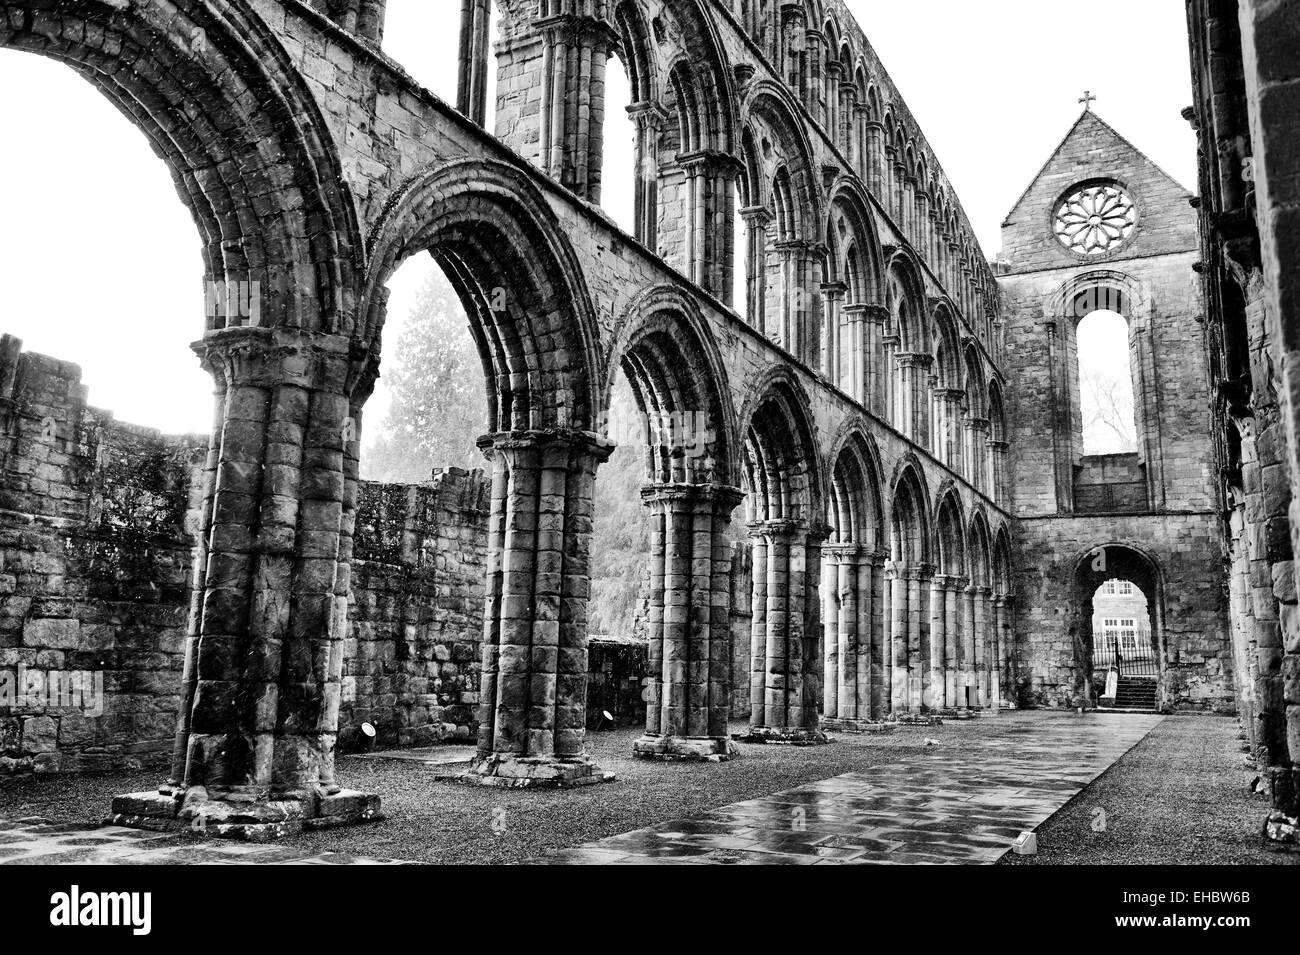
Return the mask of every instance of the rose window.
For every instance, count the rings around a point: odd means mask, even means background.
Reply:
[[[1097,255],[1113,251],[1126,241],[1134,230],[1137,219],[1136,207],[1127,193],[1115,183],[1100,183],[1079,187],[1060,203],[1054,218],[1054,231],[1058,239],[1065,247],[1078,254]]]

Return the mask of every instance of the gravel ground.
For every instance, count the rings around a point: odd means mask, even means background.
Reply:
[[[1031,857],[1004,856],[1001,864],[1157,864],[1300,864],[1300,854],[1271,847],[1259,834],[1268,809],[1267,797],[1248,791],[1256,772],[1244,766],[1236,720],[1209,716],[1181,716],[1166,719],[1133,749],[1038,828],[1039,855]],[[1093,823],[1102,821],[1098,809],[1105,811],[1105,831],[1093,831]]]

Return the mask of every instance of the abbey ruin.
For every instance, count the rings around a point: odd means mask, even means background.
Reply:
[[[1300,631],[1293,550],[1300,538],[1295,353],[1296,215],[1295,8],[1253,0],[1188,0],[1202,180],[1188,192],[1085,98],[1078,119],[1002,223],[1002,253],[982,248],[937,156],[864,33],[839,0],[461,0],[458,102],[442,102],[381,50],[386,0],[0,0],[0,46],[57,59],[80,73],[150,138],[202,236],[208,296],[193,303],[195,351],[216,385],[212,436],[165,437],[89,406],[75,366],[0,339],[0,669],[101,674],[107,703],[103,715],[0,708],[0,776],[160,767],[157,790],[119,795],[105,811],[118,824],[155,828],[201,820],[207,833],[253,837],[365,821],[381,814],[384,793],[355,790],[335,770],[335,754],[378,746],[476,743],[469,778],[484,785],[574,787],[607,780],[586,739],[607,718],[644,722],[634,755],[663,762],[732,759],[734,720],[747,720],[743,740],[810,746],[901,720],[989,718],[1014,708],[1236,713],[1272,803],[1258,821],[1276,843],[1296,842],[1300,815]],[[389,279],[406,259],[429,254],[447,275],[469,316],[489,398],[481,472],[447,468],[419,486],[361,481],[360,443],[384,351]],[[610,393],[623,375],[646,422],[643,500],[651,537],[636,634],[593,641],[588,629],[594,489],[611,452]],[[1119,453],[1090,453],[1081,406],[1078,327],[1100,309],[1125,320],[1136,443]],[[607,71],[625,70],[633,94],[635,230],[626,234],[601,210]],[[1100,591],[1136,602],[1098,614]]]

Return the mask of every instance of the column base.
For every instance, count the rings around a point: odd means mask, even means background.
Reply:
[[[1268,816],[1264,825],[1264,835],[1268,840],[1287,846],[1300,847],[1300,817],[1292,817],[1279,810],[1274,810]]]
[[[834,732],[859,733],[886,733],[891,732],[897,727],[896,723],[866,719],[822,717],[819,725],[824,729]]]
[[[739,754],[736,748],[727,737],[686,737],[646,733],[633,744],[633,757],[641,759],[671,761],[697,761],[720,762],[727,761]]]
[[[461,782],[476,785],[510,788],[568,788],[615,781],[615,774],[604,772],[589,757],[521,756],[510,754],[493,754],[474,758],[468,771],[456,778]]]
[[[212,837],[255,842],[268,842],[305,831],[379,821],[384,818],[380,797],[374,794],[347,790],[308,799],[263,799],[239,796],[212,798],[204,787],[195,786],[116,796],[112,801],[111,814],[104,820],[106,824],[158,831],[188,831]]]
[[[920,712],[905,712],[897,714],[892,714],[888,717],[889,721],[898,725],[942,725],[945,719],[956,719],[965,718],[958,709],[939,708]]]
[[[791,728],[751,727],[746,733],[734,734],[732,738],[737,741],[754,744],[764,744],[802,746],[823,745],[832,742],[821,730],[797,729]]]

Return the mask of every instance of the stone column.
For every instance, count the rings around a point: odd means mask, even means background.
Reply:
[[[860,562],[859,641],[859,710],[867,718],[880,719],[887,715],[889,708],[888,681],[886,677],[887,613],[885,595],[884,555],[877,553],[863,555]]]
[[[824,680],[823,695],[823,715],[828,718],[837,718],[839,711],[840,663],[840,613],[842,596],[839,586],[840,568],[840,550],[846,545],[833,545],[824,549],[823,554],[821,591],[823,607],[823,646],[825,657],[823,671]]]
[[[855,102],[853,113],[854,130],[852,154],[850,158],[854,171],[864,183],[868,181],[868,158],[867,127],[869,119],[869,109],[865,103]]]
[[[479,439],[494,468],[480,701],[478,753],[467,778],[487,785],[569,787],[608,780],[584,753],[587,668],[587,613],[592,497],[596,468],[613,450],[609,444],[586,432],[504,432]]]
[[[341,790],[334,780],[334,754],[346,626],[349,498],[345,452],[355,437],[347,386],[361,374],[347,338],[289,328],[240,326],[210,332],[196,349],[218,383],[218,424],[205,471],[205,566],[195,569],[196,587],[183,663],[181,713],[171,782],[155,791],[116,797],[111,808],[113,823],[148,828],[192,828],[217,836],[266,840],[312,827],[380,819],[378,796]]]
[[[838,133],[841,121],[841,108],[840,91],[842,72],[842,65],[836,58],[838,51],[828,50],[825,72],[825,89],[827,120],[825,126],[828,136],[838,144]]]
[[[461,24],[460,28],[457,97],[457,109],[473,122],[481,126],[485,125],[488,86],[489,34],[489,21],[490,17],[489,0],[461,0]]]
[[[931,581],[930,612],[930,651],[928,663],[931,687],[930,708],[943,709],[949,705],[946,675],[946,661],[948,653],[947,606],[946,596],[951,578],[942,574],[935,574]]]
[[[978,601],[978,588],[972,584],[963,588],[964,604],[964,612],[962,650],[958,680],[958,691],[959,709],[966,710],[969,705],[976,704],[977,694],[970,691],[977,687],[976,673],[977,647],[977,629],[978,625],[976,609]]]
[[[642,496],[650,509],[651,543],[650,605],[648,614],[647,731],[634,745],[633,755],[644,758],[721,761],[729,758],[727,726],[727,687],[730,666],[729,651],[730,554],[724,535],[732,512],[744,495],[739,490],[718,485],[658,484],[643,489]]]
[[[651,100],[630,105],[627,111],[635,124],[635,147],[634,222],[635,237],[652,252],[657,251],[658,227],[658,143],[662,125],[668,117],[663,107]]]
[[[891,711],[897,713],[908,712],[909,602],[909,585],[906,565],[895,560],[892,578],[889,580],[890,646]]]
[[[991,690],[990,705],[994,710],[1000,710],[1003,705],[1003,687],[1005,686],[1007,653],[1006,641],[1008,633],[1006,622],[1006,598],[1001,595],[995,595],[992,602],[993,610],[993,629],[994,651],[992,658]]]
[[[999,506],[1007,507],[1008,503],[1007,496],[1006,461],[1010,444],[1004,440],[995,440],[991,438],[988,443],[991,455],[992,468],[991,485],[989,489],[989,495]]]
[[[962,628],[961,595],[965,584],[960,577],[946,577],[944,588],[944,628],[945,632],[944,671],[945,697],[949,708],[957,708],[964,707],[964,700],[961,694],[959,677],[963,660],[963,642],[964,636]]]
[[[763,742],[819,743],[827,741],[819,729],[816,702],[818,665],[815,652],[818,617],[815,595],[816,581],[820,572],[820,540],[811,536],[806,526],[792,521],[774,520],[755,525],[766,541],[766,584],[763,632],[759,634],[758,613],[755,614],[754,668],[762,683],[755,682],[750,731],[746,739]],[[758,552],[755,548],[755,578],[758,574]]]
[[[765,303],[766,293],[766,258],[768,243],[768,226],[772,219],[772,213],[763,206],[748,206],[739,211],[746,225],[746,236],[747,244],[746,257],[747,323],[761,334],[768,334]]]
[[[913,565],[908,568],[908,706],[910,711],[919,713],[928,707],[931,688],[929,683],[930,635],[929,602],[931,569],[925,565]]]
[[[931,238],[929,228],[931,220],[930,207],[930,198],[925,189],[925,183],[918,182],[915,197],[915,207],[914,218],[916,238],[915,243],[919,253],[926,259],[930,259]]]
[[[917,181],[914,176],[904,172],[901,196],[901,207],[899,220],[900,228],[910,243],[915,247],[917,243],[915,223]]]
[[[805,30],[805,49],[803,70],[799,90],[803,101],[810,114],[815,118],[824,122],[824,105],[821,101],[822,67],[825,55],[825,36],[816,27]]]
[[[841,317],[841,307],[847,287],[840,282],[822,284],[821,289],[824,304],[823,315],[822,357],[821,370],[831,384],[839,388],[843,379],[843,365],[844,341],[847,336]]]
[[[602,165],[605,74],[608,59],[620,41],[617,34],[606,20],[591,16],[563,14],[535,20],[532,25],[541,37],[543,62],[540,107],[541,166],[543,171],[584,199],[599,204],[601,190],[600,181]],[[575,108],[575,104],[585,104],[585,108]]]
[[[990,425],[987,418],[967,417],[964,423],[966,441],[964,449],[965,476],[970,484],[978,490],[984,491],[987,454],[987,436]]]
[[[844,720],[867,719],[869,712],[869,644],[864,655],[861,626],[864,614],[869,618],[871,604],[861,607],[862,599],[870,600],[869,592],[864,595],[862,589],[865,576],[869,588],[869,574],[863,575],[860,550],[855,544],[841,544],[824,547],[828,571],[824,578],[829,598],[825,602],[827,617],[825,628],[825,715],[829,718]],[[829,619],[832,606],[836,614],[835,620]]]
[[[867,153],[867,180],[869,191],[884,204],[885,200],[884,168],[885,164],[883,138],[885,129],[878,121],[868,121],[865,126],[865,133]]]
[[[752,585],[751,594],[751,661],[750,678],[751,726],[762,725],[766,710],[765,706],[767,627],[767,599],[769,547],[767,538],[763,532],[763,524],[759,522],[749,525],[752,553],[751,568]]]
[[[864,394],[863,405],[878,416],[887,420],[888,416],[885,401],[885,383],[888,367],[883,360],[877,361],[877,355],[883,355],[885,347],[885,331],[889,317],[887,308],[882,305],[868,305],[863,307],[863,352],[855,358],[855,362],[861,365]]]
[[[684,188],[687,196],[686,257],[691,278],[703,288],[727,305],[731,305],[733,296],[733,260],[735,197],[735,183],[740,167],[735,159],[723,153],[705,151],[678,156],[678,162],[686,174]]]
[[[984,708],[989,706],[990,691],[989,680],[991,641],[990,618],[991,588],[984,586],[978,587],[975,597],[974,636],[974,667],[979,707]]]
[[[840,125],[838,131],[837,143],[852,166],[854,162],[854,130],[856,107],[856,88],[853,84],[851,76],[842,76],[839,89],[840,105]]]
[[[807,290],[811,288],[810,280],[812,249],[807,242],[800,240],[791,240],[776,243],[776,248],[781,258],[782,287],[779,344],[799,360],[808,360],[810,319],[818,303],[808,301]]]
[[[869,358],[873,353],[869,345],[871,328],[868,319],[868,306],[861,304],[847,304],[841,310],[840,326],[841,330],[840,387],[864,407],[869,407],[869,395],[867,381]]]
[[[880,373],[881,413],[885,420],[897,430],[902,431],[900,408],[899,372],[897,360],[900,338],[896,332],[881,334],[881,360],[879,365]]]

